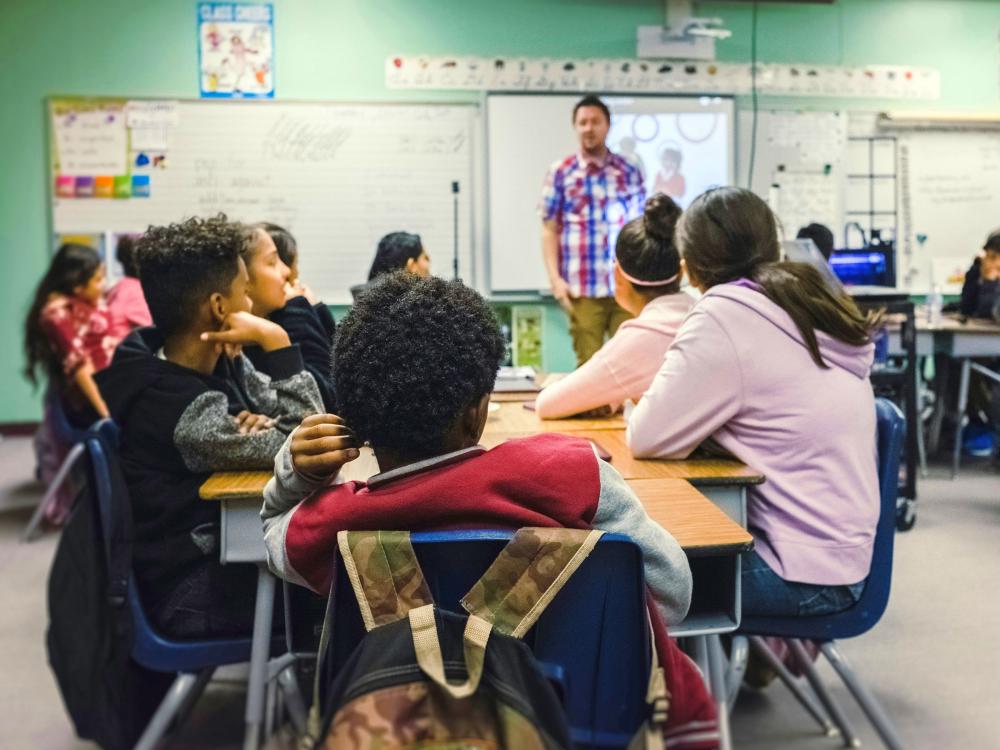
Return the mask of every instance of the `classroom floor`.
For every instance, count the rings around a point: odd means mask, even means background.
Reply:
[[[921,481],[918,521],[913,531],[898,536],[893,594],[886,616],[870,634],[844,643],[842,649],[892,716],[908,749],[1000,748],[996,725],[996,675],[1000,674],[1000,651],[993,640],[1000,613],[996,573],[1000,570],[1000,473],[991,465],[968,460],[958,480],[951,482],[943,465],[931,466],[931,477]],[[53,532],[26,546],[17,540],[41,491],[31,480],[33,460],[28,439],[7,437],[0,444],[0,660],[5,676],[0,682],[0,748],[63,750],[93,747],[75,738],[48,667],[44,646],[46,577],[58,536]],[[818,735],[811,721],[779,683],[761,693],[742,693],[732,718],[734,745],[741,750],[836,748],[841,743]],[[240,746],[244,693],[235,674],[229,681],[211,687],[187,724],[170,745],[171,750]],[[881,747],[856,706],[833,681],[834,691],[868,748]]]

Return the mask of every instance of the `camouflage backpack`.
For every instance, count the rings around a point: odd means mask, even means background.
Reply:
[[[320,690],[322,667],[318,668],[315,695],[306,744],[330,750],[373,750],[385,748],[546,750],[573,747],[560,700],[541,672],[529,648],[521,640],[594,547],[603,532],[554,528],[520,529],[462,601],[467,617],[436,608],[407,532],[339,532],[338,541],[341,557],[358,603],[367,634],[325,691]],[[651,720],[638,731],[629,748],[663,747],[660,729],[666,718],[666,692],[662,674],[654,654],[647,699],[653,708]],[[328,608],[319,654],[327,651],[330,612]]]

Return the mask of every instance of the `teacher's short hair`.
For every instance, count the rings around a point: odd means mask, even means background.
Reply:
[[[572,122],[574,123],[579,109],[583,107],[596,107],[602,111],[608,123],[610,124],[610,111],[606,104],[596,95],[586,95],[574,105],[572,116]]]

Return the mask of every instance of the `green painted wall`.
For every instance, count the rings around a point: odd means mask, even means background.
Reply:
[[[0,365],[0,423],[38,418],[38,399],[21,376],[21,325],[30,292],[47,263],[49,239],[43,98],[55,94],[141,95],[159,97],[197,97],[195,1],[186,0],[5,0],[0,28],[3,68],[0,74],[0,154],[0,249],[6,262],[0,283],[0,350],[7,354]],[[388,92],[382,85],[383,60],[391,52],[613,57],[634,55],[636,25],[662,23],[662,0],[276,0],[277,91],[280,97],[302,99],[459,99],[470,95]],[[833,5],[760,4],[758,56],[762,61],[840,64],[893,63],[934,66],[942,71],[943,96],[935,107],[989,110],[998,108],[998,39],[1000,3],[995,0],[839,0]],[[722,16],[735,35],[717,48],[722,61],[749,60],[750,3],[706,2],[697,4],[701,14]],[[569,369],[572,359],[562,313],[552,305],[546,307],[546,368]],[[762,106],[851,106],[851,101],[761,99]],[[870,110],[873,101],[852,103]]]

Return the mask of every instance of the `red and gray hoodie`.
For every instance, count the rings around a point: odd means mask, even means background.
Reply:
[[[327,593],[339,530],[388,529],[420,530],[513,528],[536,526],[593,527],[630,536],[641,548],[650,599],[658,654],[664,666],[671,698],[670,719],[667,726],[667,746],[678,748],[713,748],[719,743],[714,706],[694,665],[667,636],[664,622],[677,623],[686,615],[691,595],[691,573],[686,557],[674,538],[650,518],[631,488],[613,467],[598,459],[587,441],[556,434],[545,434],[509,441],[489,451],[477,446],[373,476],[368,482],[313,481],[294,471],[288,441],[275,458],[275,476],[267,485],[262,513],[269,565],[279,577]]]

